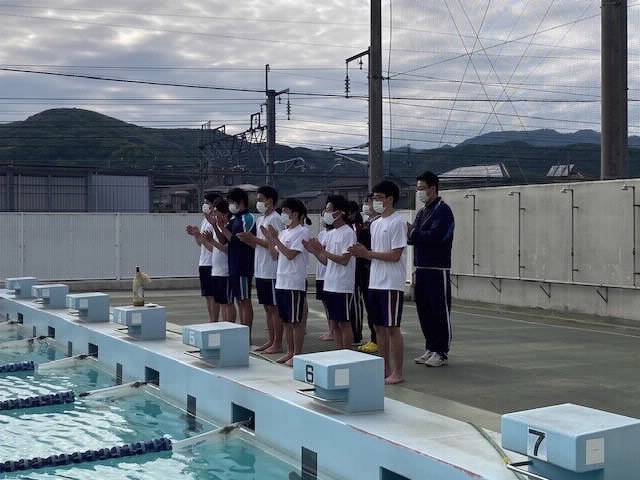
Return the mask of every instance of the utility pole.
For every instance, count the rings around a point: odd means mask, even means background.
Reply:
[[[628,72],[627,67],[628,57],[627,34],[627,0],[602,0],[601,7],[601,128],[601,179],[628,178]]]
[[[266,97],[267,123],[266,154],[266,185],[274,185],[274,180],[273,176],[274,170],[274,161],[276,142],[276,97],[289,92],[289,89],[278,91],[268,88],[268,74],[270,70],[269,64],[265,64],[265,93]],[[290,113],[290,103],[287,99],[287,112],[288,118]]]
[[[370,38],[369,61],[369,182],[369,190],[384,178],[383,139],[383,113],[382,90],[382,29],[381,0],[371,0]]]

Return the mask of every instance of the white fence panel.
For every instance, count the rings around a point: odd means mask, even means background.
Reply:
[[[0,276],[3,278],[23,275],[22,254],[23,245],[22,234],[22,223],[23,215],[12,213],[0,213]]]

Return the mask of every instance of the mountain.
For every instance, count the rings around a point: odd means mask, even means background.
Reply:
[[[533,146],[550,147],[562,147],[577,144],[600,144],[600,133],[593,130],[586,129],[577,131],[573,133],[560,133],[551,129],[537,129],[539,130],[515,131],[493,132],[481,135],[466,140],[460,145],[491,145],[509,142],[522,142]],[[636,147],[640,146],[640,137],[636,136],[629,136],[629,145]]]
[[[22,121],[0,125],[0,163],[65,165],[104,168],[162,169],[174,172],[196,171],[202,156],[198,146],[202,141],[200,129],[167,129],[142,127],[94,112],[80,109],[54,109],[41,112]],[[542,181],[552,165],[572,163],[586,176],[598,178],[600,169],[599,134],[592,130],[583,130],[569,134],[559,133],[553,130],[533,130],[522,132],[493,132],[469,139],[456,146],[445,145],[437,149],[419,150],[408,145],[385,152],[386,173],[412,184],[417,174],[428,169],[441,174],[456,167],[503,163],[516,181]],[[333,152],[277,145],[274,154],[276,162],[301,157],[305,163],[305,170],[292,168],[278,178],[284,193],[306,190],[324,189],[331,181],[341,177],[348,180],[352,176],[366,176],[366,168],[348,161],[337,161]],[[215,152],[214,160],[216,167],[227,168],[242,165],[246,171],[245,180],[250,183],[263,182],[265,169],[257,149],[253,148],[231,156],[222,149]],[[629,157],[632,177],[640,175],[640,137],[630,137]],[[232,139],[221,133],[210,133],[209,139]],[[275,172],[283,173],[287,166],[279,164]],[[349,157],[366,160],[366,155],[355,155]],[[353,181],[367,183],[363,179]]]

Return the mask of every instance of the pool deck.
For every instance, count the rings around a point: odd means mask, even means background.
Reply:
[[[635,328],[632,323],[605,322],[601,319],[554,314],[549,312],[518,310],[509,311],[486,305],[454,304],[452,315],[454,339],[450,362],[447,367],[432,369],[414,363],[412,359],[422,353],[423,338],[418,325],[415,303],[405,302],[402,327],[405,341],[405,384],[386,387],[386,396],[411,405],[498,431],[500,414],[569,402],[633,417],[640,418],[640,384],[636,381],[640,358],[640,324]],[[203,301],[196,290],[147,291],[147,300],[167,306],[169,322],[176,331],[183,325],[205,322],[207,318]],[[318,340],[326,328],[321,304],[309,295],[310,312],[304,352],[315,352],[332,348],[332,343]],[[265,337],[263,308],[254,304],[254,343],[261,343]],[[130,292],[110,292],[113,306],[130,304]]]

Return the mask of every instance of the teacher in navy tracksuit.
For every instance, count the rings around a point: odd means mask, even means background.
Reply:
[[[432,367],[439,367],[447,364],[452,337],[452,332],[450,316],[451,304],[450,272],[451,264],[451,254],[455,223],[451,209],[439,195],[439,179],[433,172],[426,172],[417,177],[416,209],[419,209],[409,234],[408,243],[414,246],[414,263],[416,268],[415,283],[415,300],[421,327],[426,340],[425,353],[415,359],[416,363]]]

